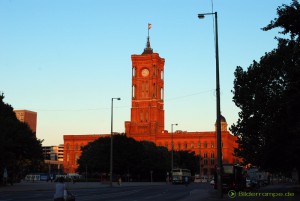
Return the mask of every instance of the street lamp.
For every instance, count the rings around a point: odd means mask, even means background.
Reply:
[[[113,101],[114,99],[117,100],[121,100],[121,98],[113,98],[111,100],[111,140],[110,155],[110,184],[111,188],[113,185],[113,181],[112,183],[113,177]]]
[[[173,151],[174,147],[173,138],[173,127],[174,125],[177,126],[179,125],[177,123],[175,124],[171,124],[171,173],[173,170]]]
[[[215,19],[215,44],[216,64],[216,94],[217,98],[216,102],[217,114],[217,126],[216,124],[217,130],[217,158],[218,164],[217,171],[218,195],[221,199],[223,197],[222,190],[222,181],[221,177],[222,171],[222,160],[221,133],[221,124],[220,101],[220,92],[219,73],[219,59],[218,40],[218,31],[217,16],[217,12],[213,12],[215,13],[210,13],[198,14],[198,18],[201,19],[202,19],[206,16],[204,15],[214,15]]]

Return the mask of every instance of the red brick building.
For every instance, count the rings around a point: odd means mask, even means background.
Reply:
[[[131,121],[125,121],[125,132],[128,137],[131,137],[138,141],[145,140],[154,142],[157,146],[164,146],[170,150],[172,148],[171,144],[172,140],[174,144],[174,150],[183,150],[194,151],[196,155],[201,156],[200,164],[201,170],[201,175],[212,176],[217,160],[217,152],[216,131],[202,132],[195,132],[177,131],[172,134],[165,130],[164,123],[164,65],[165,59],[160,57],[158,53],[154,53],[150,45],[149,37],[148,36],[147,45],[144,51],[141,55],[131,55],[132,65],[132,90]],[[65,172],[74,172],[77,166],[76,161],[80,156],[80,147],[100,137],[109,136],[107,135],[64,135],[64,144],[65,148],[64,159]],[[226,120],[222,115],[221,122],[222,147],[223,163],[235,163],[238,161],[233,155],[235,146],[237,148],[236,138],[228,132]],[[176,165],[176,161],[174,161],[174,168]]]

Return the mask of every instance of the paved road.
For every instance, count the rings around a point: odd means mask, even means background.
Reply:
[[[91,201],[95,200],[122,201],[140,201],[138,200],[172,201],[176,200],[181,201],[189,201],[209,198],[210,194],[209,193],[214,191],[209,184],[191,184],[187,187],[183,185],[174,185],[162,183],[125,183],[121,186],[114,185],[112,188],[107,185],[96,183],[78,183],[74,184],[66,184],[76,197],[76,201]],[[12,187],[6,187],[0,188],[0,201],[31,201],[35,200],[48,201],[52,200],[54,192],[55,183],[38,182],[40,183],[25,183],[17,184]]]
[[[142,200],[157,201],[218,201],[217,192],[208,184],[200,184],[193,183],[188,186],[180,185],[174,185],[162,183],[123,183],[121,187],[115,184],[113,188],[106,184],[102,184],[94,182],[96,183],[78,183],[74,184],[70,183],[66,184],[70,190],[76,195],[76,201],[96,201],[100,200],[115,201],[140,201]],[[55,183],[45,182],[28,183],[24,182],[12,186],[0,187],[0,201],[51,201],[53,198]],[[300,200],[299,191],[299,186],[281,185],[272,185],[262,188],[256,192],[244,192],[251,196],[242,196],[242,193],[236,192],[235,198],[230,198],[228,194],[224,194],[224,198],[222,200],[240,201],[249,200],[270,200],[279,201],[283,200],[288,201]],[[254,196],[248,193],[276,193],[268,196],[262,196],[267,194],[261,194],[261,196]],[[295,196],[278,196],[278,193],[293,193]]]

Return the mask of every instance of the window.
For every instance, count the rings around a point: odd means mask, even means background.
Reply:
[[[70,160],[69,155],[69,154],[67,154],[67,162],[69,162],[69,158]]]
[[[214,142],[211,142],[211,148],[214,148]]]
[[[214,152],[211,153],[211,158],[214,158]]]
[[[214,165],[215,163],[215,159],[213,158],[210,159],[211,165]]]
[[[207,165],[208,163],[208,159],[206,158],[204,158],[204,165]]]
[[[204,142],[204,148],[207,148],[207,142]]]
[[[194,148],[194,142],[191,142],[190,147],[193,148]]]
[[[164,78],[164,74],[162,70],[161,72],[161,78],[163,81]]]
[[[132,69],[132,77],[135,77],[136,75],[136,68],[134,66]]]
[[[148,87],[149,89],[148,82],[146,82],[145,85],[145,97],[148,98],[149,94]]]
[[[153,87],[153,97],[156,97],[156,84],[154,82]]]
[[[161,89],[161,98],[163,101],[164,97],[164,91],[162,87]]]
[[[199,149],[201,146],[201,142],[199,141],[197,146],[198,146]]]
[[[204,158],[207,158],[207,152],[204,153]]]
[[[146,110],[145,117],[145,121],[148,122],[148,112]]]
[[[140,121],[143,122],[143,111],[140,111]]]
[[[67,150],[71,149],[70,148],[69,142],[68,144],[67,142],[66,149]]]
[[[181,143],[179,141],[178,146],[179,151],[181,148]]]
[[[184,149],[187,149],[188,147],[187,142],[184,142]]]
[[[142,93],[142,99],[144,96],[144,83],[143,81],[141,86],[142,90],[141,88]]]
[[[135,98],[135,86],[133,84],[132,89],[132,98]]]

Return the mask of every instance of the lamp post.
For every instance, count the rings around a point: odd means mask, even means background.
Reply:
[[[222,181],[221,177],[222,171],[222,155],[221,130],[221,126],[220,99],[220,92],[219,73],[219,58],[218,39],[218,29],[217,16],[217,12],[213,12],[215,13],[210,13],[198,14],[198,19],[202,19],[207,15],[214,15],[215,19],[215,44],[216,64],[216,94],[217,98],[216,102],[217,114],[217,158],[218,164],[217,171],[218,195],[221,199],[223,197],[222,190]]]
[[[113,185],[113,181],[112,183],[113,177],[113,101],[114,99],[117,100],[121,100],[121,98],[113,98],[111,100],[111,140],[110,155],[110,184],[111,188]]]
[[[177,123],[175,124],[171,124],[171,173],[173,170],[173,164],[174,166],[173,161],[173,153],[174,149],[173,136],[173,127],[174,125],[177,126],[179,125]]]

